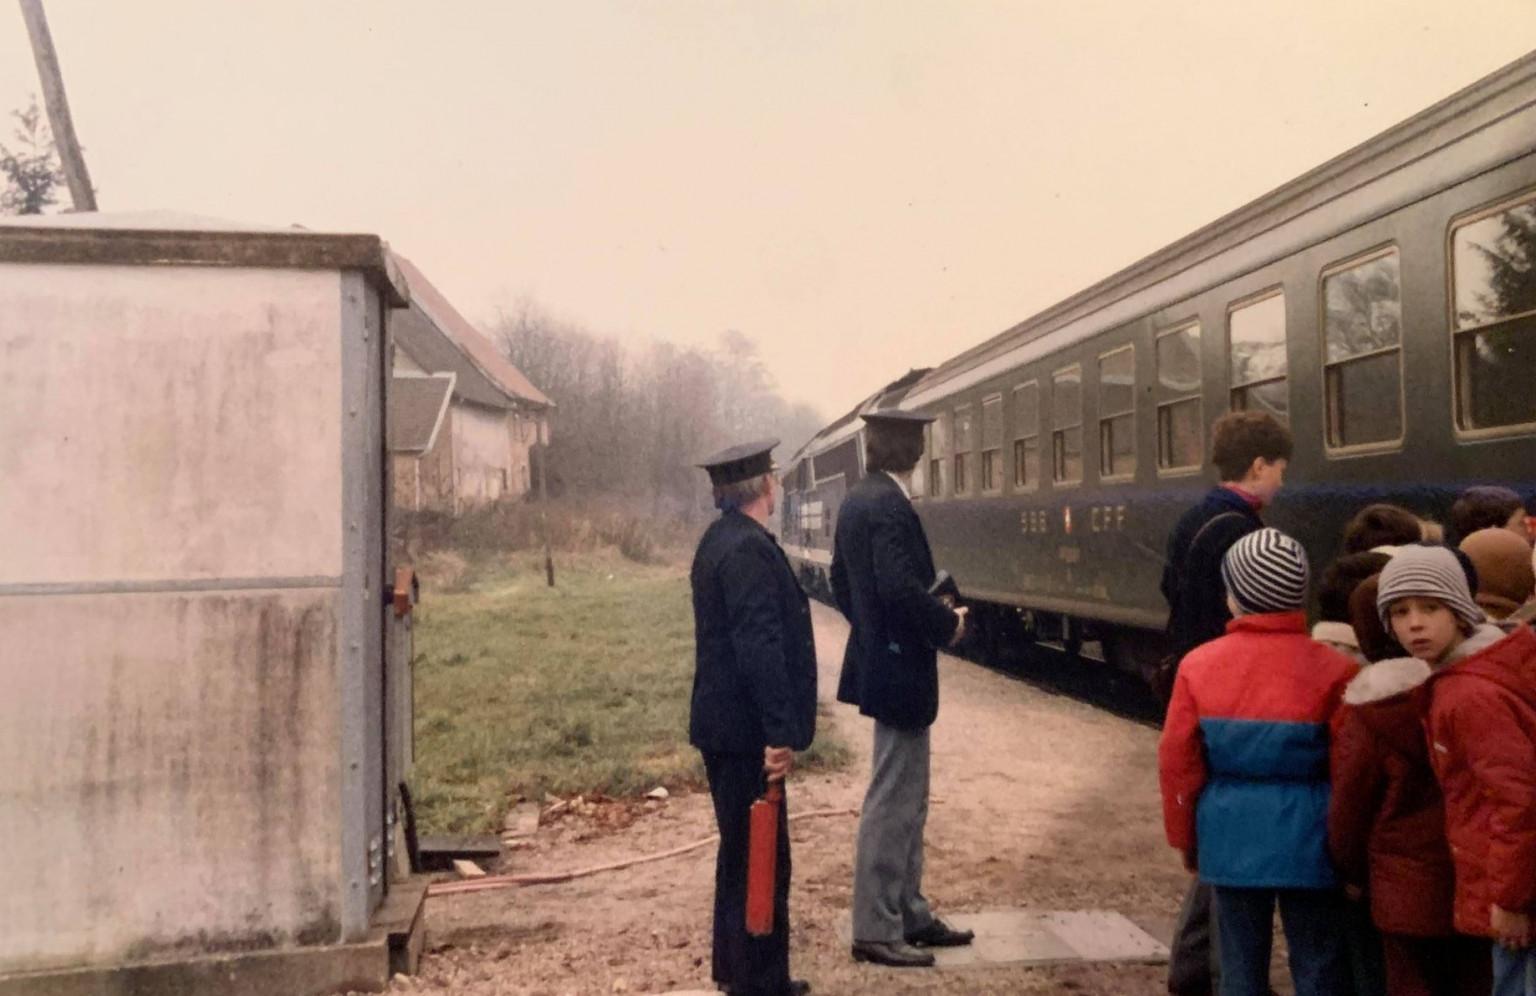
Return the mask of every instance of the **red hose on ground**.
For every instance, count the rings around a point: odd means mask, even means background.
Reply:
[[[562,872],[532,873],[497,876],[469,880],[433,883],[428,887],[427,894],[431,896],[451,895],[524,886],[561,883],[608,871],[612,871],[678,856],[717,842],[719,838],[717,834],[674,849],[615,862]],[[859,810],[850,808],[808,811],[789,815],[788,821],[843,815],[858,816]]]

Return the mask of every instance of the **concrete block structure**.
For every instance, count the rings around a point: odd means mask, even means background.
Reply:
[[[46,974],[83,979],[222,957],[361,950],[389,896],[402,784],[410,764],[410,615],[390,604],[397,578],[385,545],[390,507],[385,437],[390,314],[407,303],[405,285],[378,237],[247,227],[183,216],[152,214],[10,219],[0,226],[0,515],[6,537],[0,568],[0,836],[11,853],[0,898],[0,992],[88,990],[39,989]],[[226,992],[240,992],[233,970],[218,969]],[[348,969],[348,984],[384,982]],[[143,991],[176,991],[168,976]]]

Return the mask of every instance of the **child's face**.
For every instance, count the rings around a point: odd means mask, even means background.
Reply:
[[[1429,597],[1411,596],[1393,602],[1388,611],[1393,633],[1398,641],[1413,657],[1431,663],[1438,663],[1465,638],[1459,617],[1441,601]]]

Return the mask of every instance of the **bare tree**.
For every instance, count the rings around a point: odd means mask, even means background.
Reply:
[[[519,300],[496,324],[497,337],[505,355],[558,403],[548,465],[554,490],[584,494],[622,493],[650,503],[656,515],[688,515],[708,508],[703,477],[694,465],[701,456],[726,444],[752,438],[775,437],[782,440],[784,458],[819,429],[824,420],[810,405],[791,405],[779,395],[753,340],[739,331],[724,332],[713,350],[658,343],[632,353],[611,337],[601,337],[572,322],[554,318],[532,300]]]
[[[0,144],[0,175],[4,176],[6,184],[4,191],[0,193],[0,213],[23,215],[41,214],[45,209],[57,203],[56,191],[64,184],[65,180],[56,145],[43,117],[35,94],[26,108],[11,112],[18,125],[13,132],[13,145]]]

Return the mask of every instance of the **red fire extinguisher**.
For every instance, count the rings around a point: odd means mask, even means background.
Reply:
[[[774,899],[779,818],[783,797],[782,784],[776,781],[769,784],[764,795],[751,805],[749,817],[748,867],[746,902],[746,929],[750,935],[759,937],[771,934],[774,928]]]

